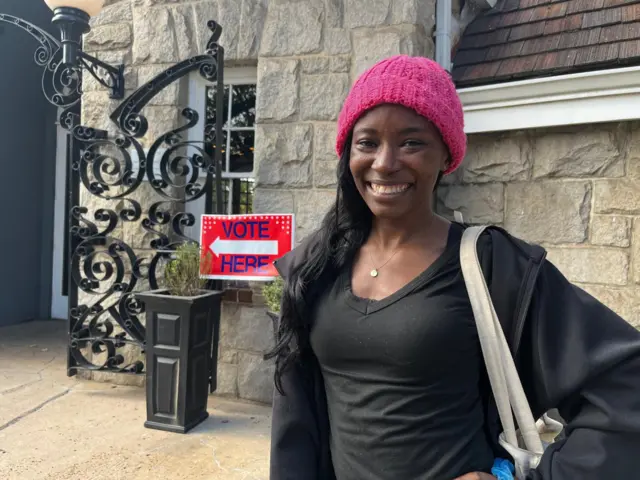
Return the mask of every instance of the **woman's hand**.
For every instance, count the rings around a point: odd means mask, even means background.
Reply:
[[[480,472],[473,472],[457,478],[454,480],[497,480],[496,477],[492,476],[492,475]]]

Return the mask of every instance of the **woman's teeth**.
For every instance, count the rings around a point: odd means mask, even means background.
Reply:
[[[410,186],[410,184],[383,185],[374,183],[370,183],[372,190],[377,194],[381,194],[385,195],[402,193],[407,190]]]

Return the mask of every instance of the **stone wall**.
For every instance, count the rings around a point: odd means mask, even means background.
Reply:
[[[104,11],[92,21],[92,30],[85,39],[85,49],[103,61],[125,64],[126,88],[128,94],[165,68],[204,50],[209,34],[205,22],[212,18],[224,27],[220,43],[225,47],[226,66],[256,65],[258,72],[258,90],[255,150],[257,179],[254,210],[259,213],[295,213],[298,241],[311,232],[335,197],[335,170],[337,159],[334,152],[335,124],[342,102],[356,76],[378,60],[394,54],[433,56],[434,0],[108,0]],[[269,403],[272,393],[272,365],[263,362],[261,355],[273,342],[271,324],[257,295],[250,291],[229,291],[225,298],[220,345],[218,393]],[[186,81],[169,87],[141,112],[148,118],[150,128],[142,143],[148,147],[157,136],[177,126],[181,107],[186,106]],[[83,103],[83,124],[114,131],[107,116],[117,105],[96,82],[87,78]],[[114,234],[134,243],[138,252],[144,252],[149,240],[137,225],[125,224]],[[104,206],[117,209],[116,202],[101,201],[84,191],[81,200],[91,211]],[[147,205],[158,198],[146,184],[137,191],[136,198]],[[119,382],[131,381],[129,377],[94,374],[92,378]]]
[[[446,214],[459,209],[467,221],[474,223],[490,222],[501,225],[515,235],[547,247],[549,259],[572,281],[605,303],[635,326],[640,327],[640,122],[624,123],[545,129],[499,134],[477,134],[469,136],[469,151],[463,165],[439,190],[439,210]]]

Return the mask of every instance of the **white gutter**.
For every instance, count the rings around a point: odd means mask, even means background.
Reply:
[[[465,115],[465,132],[470,133],[500,131],[631,120],[640,118],[640,66],[564,75],[491,85],[459,89],[458,92],[462,102]]]

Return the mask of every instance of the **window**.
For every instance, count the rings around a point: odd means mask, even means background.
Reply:
[[[207,151],[213,158],[216,148],[220,148],[223,160],[223,196],[227,214],[248,214],[252,213],[254,185],[254,152],[255,130],[256,96],[256,84],[255,79],[244,79],[231,77],[224,87],[223,118],[223,137],[220,147],[213,137],[207,138]],[[216,120],[216,85],[206,87],[206,125],[214,125]],[[216,204],[216,192],[214,191],[212,197],[211,211],[217,211]]]

